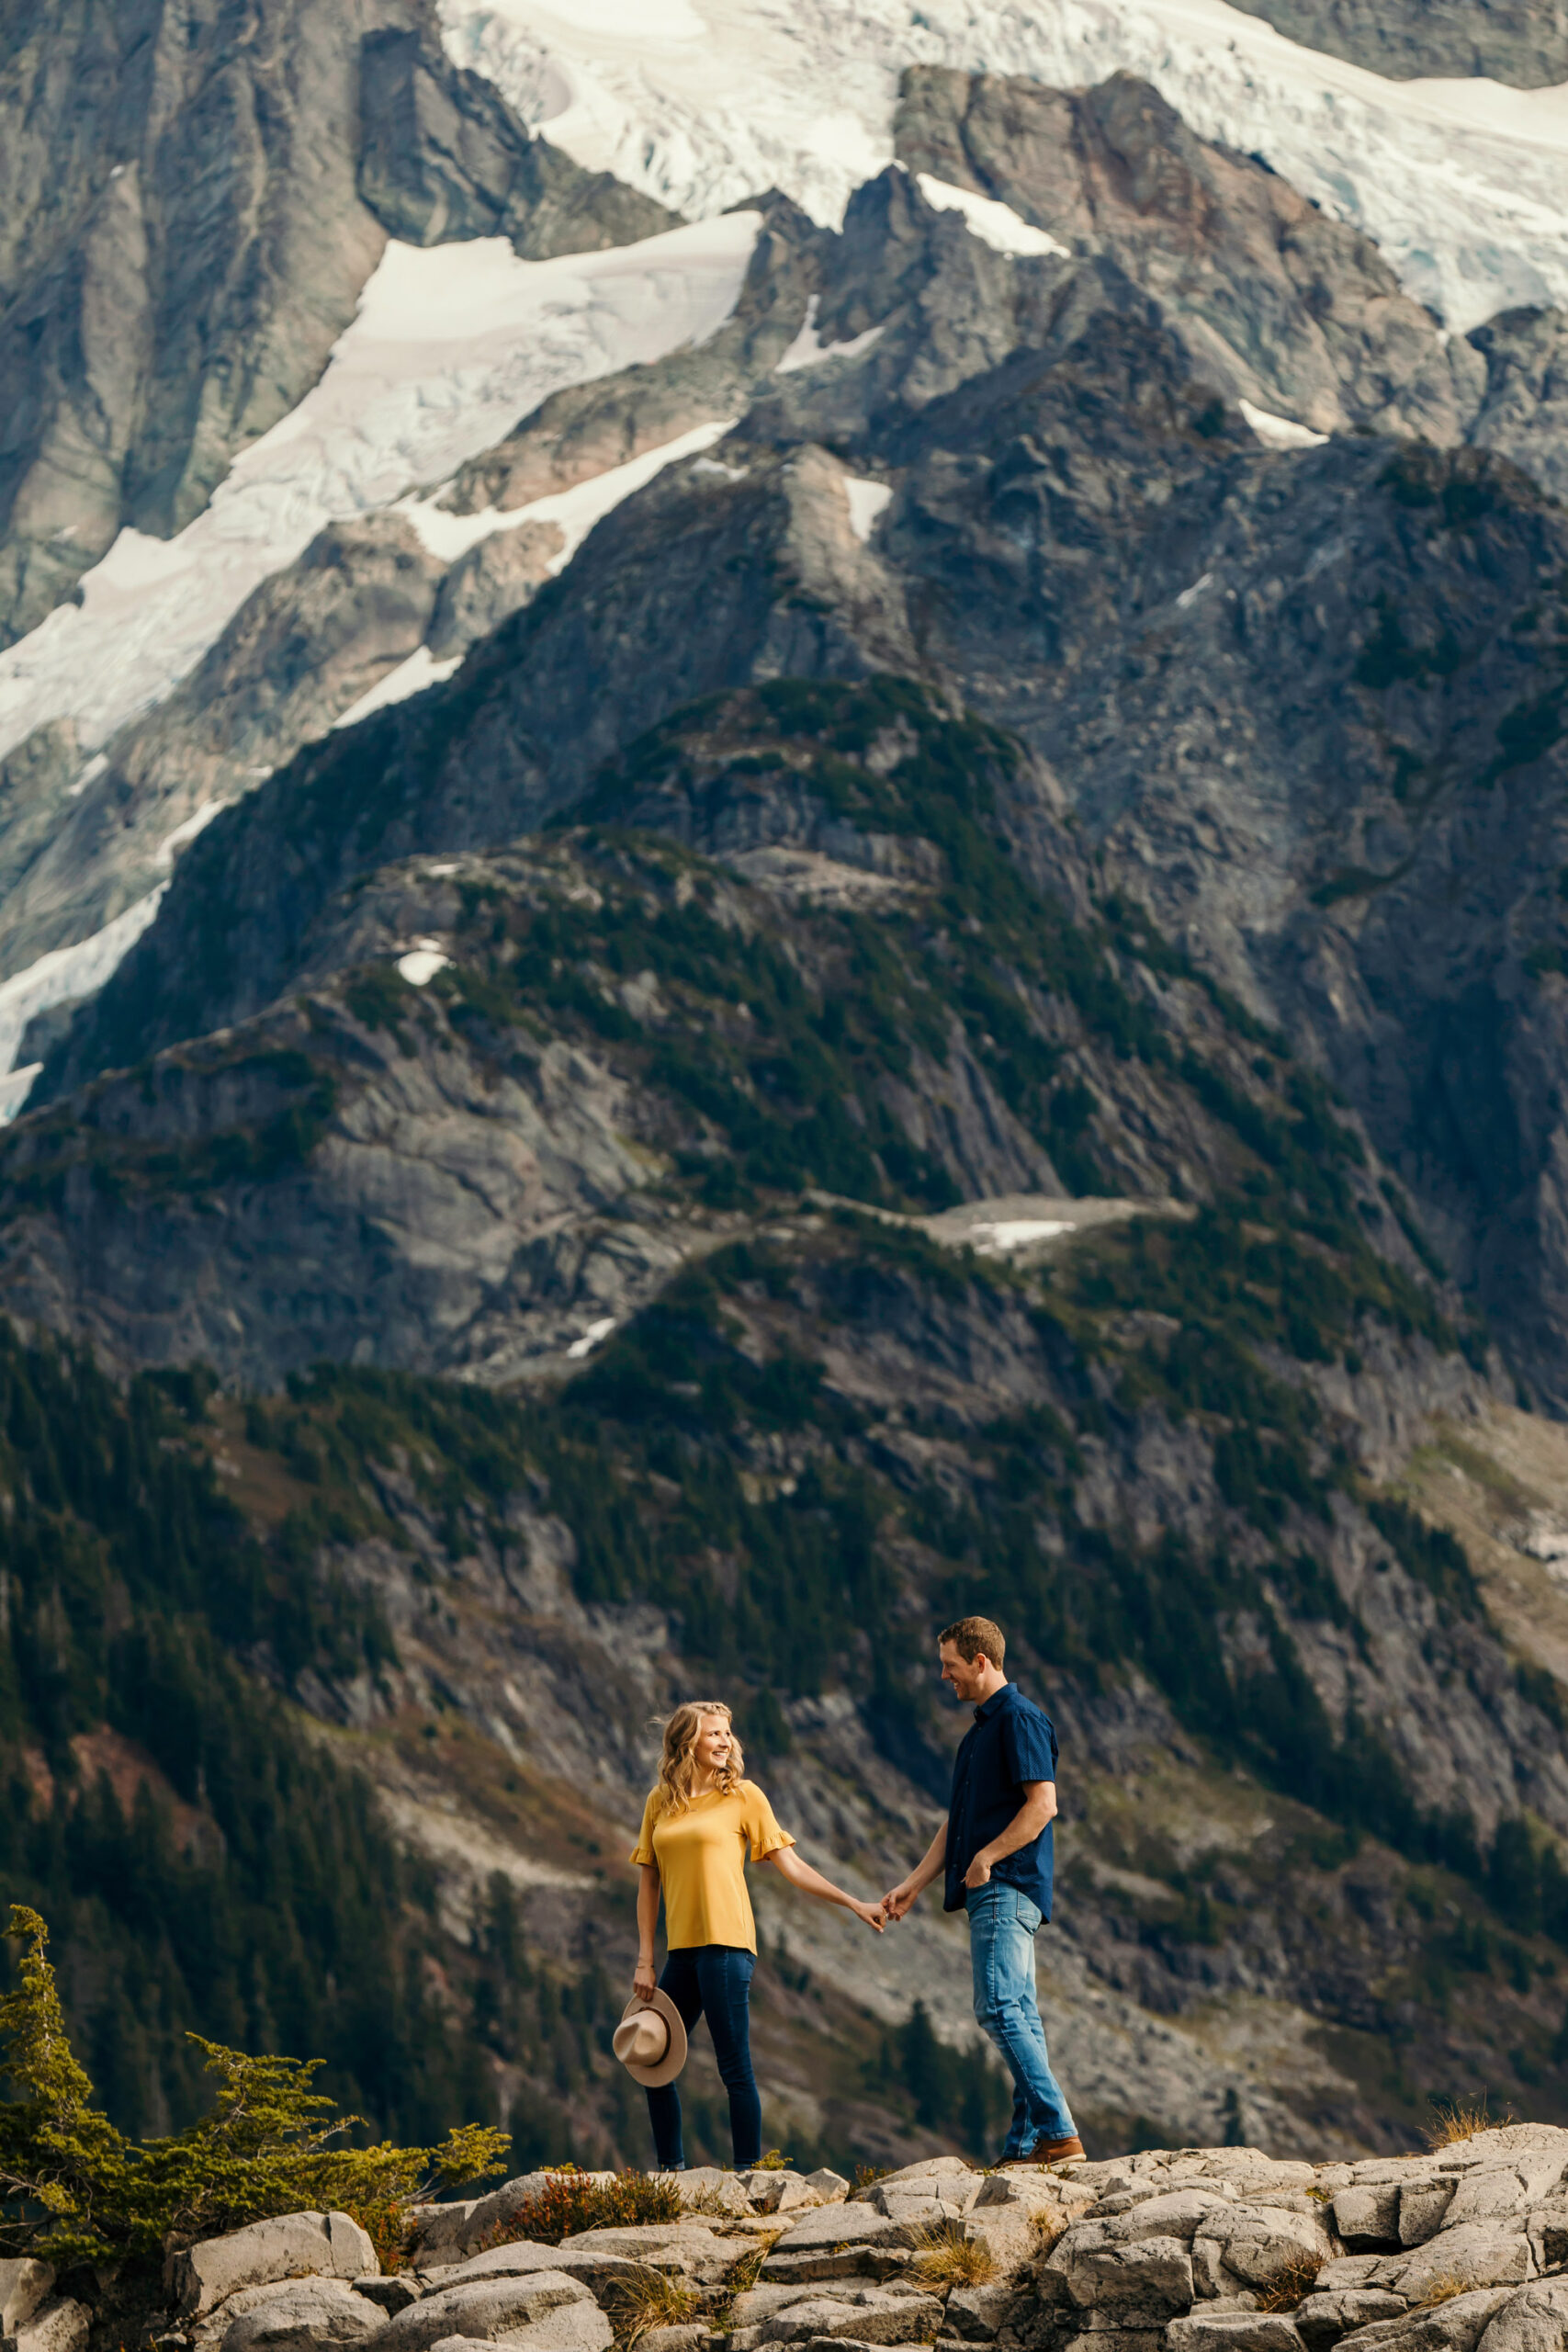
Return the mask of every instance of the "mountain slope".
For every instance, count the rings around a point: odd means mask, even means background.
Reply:
[[[0,643],[28,632],[111,546],[123,524],[167,538],[202,510],[236,456],[290,412],[320,375],[393,230],[407,235],[409,198],[376,163],[390,141],[415,185],[435,168],[394,119],[417,71],[431,107],[484,119],[447,178],[500,187],[494,211],[446,223],[444,234],[511,233],[536,256],[612,244],[670,225],[667,210],[534,144],[493,92],[445,63],[425,0],[336,0],[328,7],[276,0],[255,8],[216,0],[192,13],[139,0],[112,5],[68,8],[61,21],[14,10],[0,43]],[[373,66],[361,89],[364,44]]]
[[[1558,721],[1550,584],[1567,560],[1560,510],[1505,458],[1338,431],[1323,447],[1269,449],[1226,400],[1335,398],[1339,424],[1424,422],[1454,435],[1459,389],[1485,427],[1478,350],[1461,366],[1427,316],[1393,293],[1369,247],[1303,211],[1258,166],[1203,151],[1149,94],[1118,84],[1079,101],[929,74],[910,81],[905,119],[913,156],[972,176],[1076,254],[1003,254],[895,172],[859,193],[837,238],[779,220],[753,256],[745,332],[778,339],[806,309],[818,358],[770,373],[728,441],[667,465],[604,516],[570,565],[473,649],[453,682],[304,752],[190,847],[159,920],[51,1063],[40,1095],[265,1008],[299,967],[312,924],[333,894],[389,859],[483,848],[578,800],[602,762],[691,696],[770,677],[913,673],[1018,733],[1055,778],[1054,814],[1024,857],[1056,865],[1061,814],[1187,952],[1344,1085],[1427,1220],[1431,1241],[1503,1323],[1516,1369],[1548,1398],[1562,1395],[1562,1282],[1553,1189],[1556,930]],[[449,494],[459,508],[499,494],[524,515],[545,481],[617,449],[627,410],[650,401],[671,427],[710,414],[717,393],[683,354],[541,411]],[[1454,930],[1431,915],[1452,890],[1466,913]]]

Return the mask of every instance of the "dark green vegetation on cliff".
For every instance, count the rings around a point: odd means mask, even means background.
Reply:
[[[351,1763],[294,1735],[288,1700],[484,1777],[474,1728],[489,1719],[459,1611],[502,1599],[499,1669],[561,1617],[529,1581],[539,1544],[565,1562],[579,1610],[662,1611],[682,1673],[734,1693],[754,1750],[790,1770],[804,1707],[843,1695],[904,1782],[940,1792],[947,1743],[922,1664],[931,1624],[981,1604],[1009,1623],[1022,1671],[1076,1732],[1078,1815],[1145,1890],[1132,1900],[1067,1856],[1071,1929],[1110,1979],[1176,2009],[1230,1980],[1283,1985],[1360,2058],[1358,2097],[1317,2110],[1326,2128],[1398,2134],[1429,2087],[1563,2097],[1558,1952],[1568,1940],[1556,1686],[1510,1663],[1457,1544],[1381,1488],[1358,1422],[1358,1382],[1480,1389],[1485,1348],[1409,1247],[1375,1160],[1344,1107],[1123,902],[1039,892],[1010,856],[1010,827],[1038,785],[1010,741],[884,681],[861,688],[781,687],[701,706],[634,752],[577,824],[441,878],[448,968],[415,989],[387,961],[432,885],[400,870],[333,910],[287,1052],[271,1017],[97,1086],[78,1125],[47,1110],[7,1142],[14,1214],[37,1216],[86,1172],[100,1261],[118,1218],[286,1220],[383,1085],[451,1065],[529,1089],[547,1066],[603,1072],[641,1156],[632,1216],[677,1213],[694,1262],[658,1283],[570,1380],[511,1390],[323,1363],[239,1408],[196,1368],[112,1386],[85,1361],[7,1343],[7,1809],[3,1884],[56,1918],[68,1995],[113,2110],[138,2122],[189,2114],[196,2089],[178,2031],[328,2054],[333,2090],[406,2132],[504,2106],[523,2158],[560,2153],[532,2049],[604,2153],[637,2154],[636,2106],[604,2051],[614,2006],[598,1933],[567,1954],[540,1952],[498,1878],[461,1949],[442,1929],[430,1868],[398,1858]],[[968,1144],[953,1122],[918,1122],[962,1068],[989,1087],[985,1149],[1062,1157],[1078,1183],[1156,1182],[1189,1197],[1031,1262],[975,1255],[912,1220],[952,1197]],[[1269,1835],[1247,1852],[1185,1861],[1115,1815],[1115,1719],[1130,1707],[1204,1771],[1274,1791]],[[910,2021],[843,2077],[919,2129],[984,2143],[987,2104]],[[774,1999],[829,2044],[867,2044],[864,2019],[778,1953]],[[543,1756],[491,1776],[498,1826],[537,1803]],[[820,887],[781,891],[748,855],[784,840]],[[826,2109],[822,2153],[859,2143],[852,2103]],[[408,1671],[451,1619],[453,1650],[414,1690]],[[1369,1862],[1387,1849],[1376,1917],[1361,1918]],[[590,1903],[623,1939],[614,1879]]]

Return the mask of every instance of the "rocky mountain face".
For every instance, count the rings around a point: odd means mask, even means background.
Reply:
[[[1568,31],[1557,8],[1530,0],[1498,6],[1488,0],[1414,0],[1414,5],[1392,9],[1367,6],[1367,0],[1269,0],[1267,7],[1241,0],[1247,13],[1262,16],[1288,39],[1389,77],[1480,75],[1523,89],[1560,83],[1568,74]]]
[[[1096,2147],[1254,2134],[1298,2154],[1407,2146],[1433,2093],[1493,2090],[1560,2112],[1568,1909],[1561,1451],[1545,1419],[1568,1390],[1562,1129],[1563,465],[1556,313],[1514,311],[1460,337],[1411,298],[1371,243],[1122,74],[1085,92],[919,66],[904,77],[892,164],[828,229],[767,194],[734,314],[678,350],[560,389],[424,495],[331,528],[255,590],[180,685],[83,763],[68,721],[40,727],[0,775],[6,957],[39,954],[168,881],[158,916],[96,1001],[30,1032],[45,1076],[0,1146],[0,1306],[30,1340],[6,1355],[6,1479],[17,1549],[0,1590],[9,1883],[69,1905],[70,1985],[131,2114],[186,2111],[177,2029],[317,2036],[371,2111],[502,2110],[539,2158],[644,2153],[604,2037],[631,1931],[619,1865],[649,1771],[646,1720],[700,1679],[726,1690],[781,1812],[825,1863],[874,1892],[926,1838],[958,1728],[931,1694],[930,1627],[983,1605],[1064,1732],[1063,1912],[1041,1952],[1062,2064]],[[503,235],[529,257],[654,233],[667,216],[528,138],[487,85],[446,64],[424,19],[312,17],[333,70],[306,74],[287,17],[272,28],[330,162],[344,251]],[[998,2086],[960,2086],[968,1997],[963,1929],[927,1917],[884,1942],[763,1897],[770,2132],[818,2154],[987,2148]],[[261,416],[226,389],[157,476],[117,454],[93,512],[168,528]],[[282,266],[243,316],[284,413],[363,282],[347,261],[312,310]],[[267,1932],[268,1836],[236,1788],[297,1789],[305,1756],[328,1794]],[[396,2022],[394,2067],[343,1988],[355,1935]],[[23,537],[17,593],[50,600],[74,572]],[[346,725],[368,690],[457,660],[456,674]],[[221,1948],[147,1928],[179,1886]],[[697,2069],[694,2144],[720,2147],[716,2082]]]
[[[550,402],[447,493],[457,507],[536,497],[638,447],[632,414],[671,435],[757,391],[724,451],[673,464],[605,518],[567,572],[477,645],[453,684],[306,752],[192,846],[161,918],[48,1072],[42,1093],[268,1002],[327,897],[388,858],[486,845],[573,801],[624,743],[690,696],[764,676],[921,674],[1017,732],[1055,776],[1080,838],[1173,936],[1344,1087],[1421,1206],[1433,1244],[1509,1329],[1514,1363],[1543,1397],[1559,1396],[1561,1289],[1546,1061],[1552,1061],[1557,707],[1550,597],[1562,562],[1557,506],[1521,469],[1555,447],[1549,364],[1518,362],[1550,330],[1511,317],[1463,344],[1401,294],[1367,242],[1320,216],[1258,164],[1202,146],[1150,92],[1122,80],[1082,97],[925,70],[908,76],[900,128],[911,167],[868,185],[835,237],[775,209],[728,342]],[[1025,258],[996,251],[920,194],[919,172],[1003,203],[1063,250]],[[815,364],[779,370],[776,346],[808,317]],[[118,799],[132,746],[73,822]],[[1455,927],[1430,922],[1434,895],[1459,888],[1467,910]],[[1285,411],[1335,430],[1321,448],[1258,447],[1311,435]],[[1473,1035],[1487,1072],[1484,1091],[1456,1076]],[[192,724],[172,714],[182,762]]]
[[[390,233],[428,243],[450,235],[508,234],[528,254],[577,251],[656,232],[669,213],[530,140],[492,90],[446,65],[425,0],[269,1],[259,8],[220,0],[194,10],[125,0],[117,5],[12,13],[0,43],[0,643],[31,629],[107,550],[123,525],[165,538],[199,513],[238,454],[287,415],[317,379]]]

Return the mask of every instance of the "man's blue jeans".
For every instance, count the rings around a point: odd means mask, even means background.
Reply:
[[[1066,2100],[1052,2071],[1037,2000],[1033,1938],[1043,1920],[1039,1908],[1018,1890],[993,1879],[983,1887],[968,1890],[966,1903],[971,1937],[975,2017],[1007,2063],[1015,2086],[1013,2112],[1003,2152],[1004,2159],[1029,2154],[1038,2141],[1051,2142],[1075,2136],[1076,2130]]]

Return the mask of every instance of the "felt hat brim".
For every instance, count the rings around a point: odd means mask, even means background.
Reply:
[[[669,2029],[669,2042],[664,2057],[657,2064],[646,2065],[628,2059],[620,2060],[629,2074],[647,2088],[657,2088],[672,2081],[683,2069],[689,2051],[685,2027],[672,2000],[661,1988],[656,1988],[649,2001],[634,1996],[624,2010],[622,2022],[650,2007],[663,2018]]]

